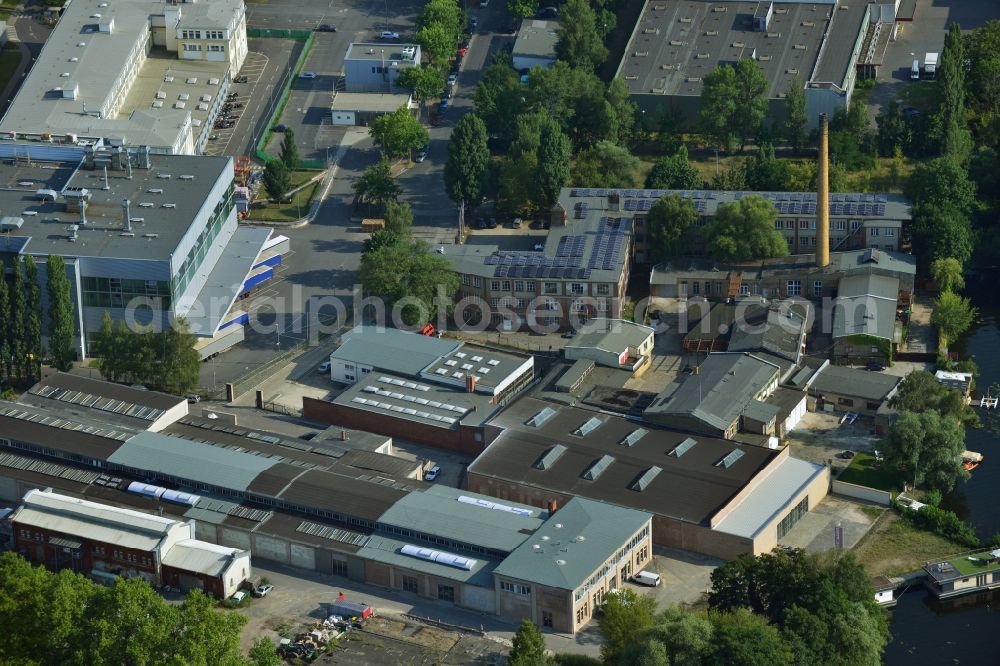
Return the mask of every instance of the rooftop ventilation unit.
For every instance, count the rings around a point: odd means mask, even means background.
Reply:
[[[478,563],[478,560],[451,554],[432,549],[406,544],[400,549],[400,553],[406,555],[427,561],[435,562],[449,566],[469,571]]]
[[[540,470],[549,470],[567,449],[567,447],[560,444],[556,444],[547,450],[535,463],[533,467]]]
[[[531,510],[490,501],[483,498],[477,498],[461,495],[456,500],[464,504],[469,504],[487,509],[502,511],[515,514],[526,517],[530,517],[534,514]]]

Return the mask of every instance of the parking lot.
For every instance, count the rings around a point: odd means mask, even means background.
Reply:
[[[290,75],[290,69],[301,50],[303,43],[292,40],[276,39],[252,39],[247,43],[250,51],[238,76],[247,78],[245,83],[230,83],[230,93],[237,93],[232,103],[244,105],[232,111],[238,117],[233,128],[214,128],[212,135],[217,138],[209,141],[205,153],[209,155],[253,155],[258,138],[265,129],[269,117]]]

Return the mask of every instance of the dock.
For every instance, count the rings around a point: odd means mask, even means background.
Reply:
[[[979,406],[983,408],[989,409],[993,409],[997,408],[999,397],[994,397],[984,396],[979,399]]]

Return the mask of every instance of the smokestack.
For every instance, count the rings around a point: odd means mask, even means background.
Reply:
[[[477,384],[477,376],[470,374],[466,374],[466,391],[473,394],[476,390]]]
[[[125,232],[131,232],[130,207],[128,199],[123,199],[122,203],[123,219],[123,228]]]
[[[549,499],[547,503],[548,512],[550,516],[554,514],[558,509],[558,501],[555,499]]]
[[[342,441],[348,441],[349,438],[348,433],[346,429],[342,429],[340,435],[341,442]]]
[[[821,114],[819,122],[819,153],[816,230],[817,247],[816,252],[816,266],[820,268],[829,265],[829,191],[828,120],[826,114]]]

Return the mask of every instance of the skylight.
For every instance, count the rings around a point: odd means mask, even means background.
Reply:
[[[657,466],[652,466],[645,471],[639,478],[634,481],[630,487],[633,490],[641,492],[651,483],[662,470]]]
[[[639,441],[642,437],[649,432],[643,428],[638,428],[625,437],[619,444],[628,447],[632,446]]]
[[[596,480],[614,461],[614,457],[608,455],[604,455],[593,464],[583,475],[584,479],[592,481]]]
[[[550,407],[546,407],[527,420],[525,424],[534,427],[539,427],[553,416],[555,415],[556,411]]]
[[[592,417],[576,429],[573,433],[574,434],[581,437],[585,436],[602,425],[603,422],[598,417]]]
[[[741,449],[735,449],[717,463],[717,466],[727,469],[729,468],[745,454]]]
[[[567,449],[567,447],[560,444],[556,444],[547,450],[539,460],[533,465],[536,469],[545,470],[550,469]]]
[[[687,438],[681,442],[672,450],[667,454],[679,458],[685,453],[698,443],[693,438]]]

